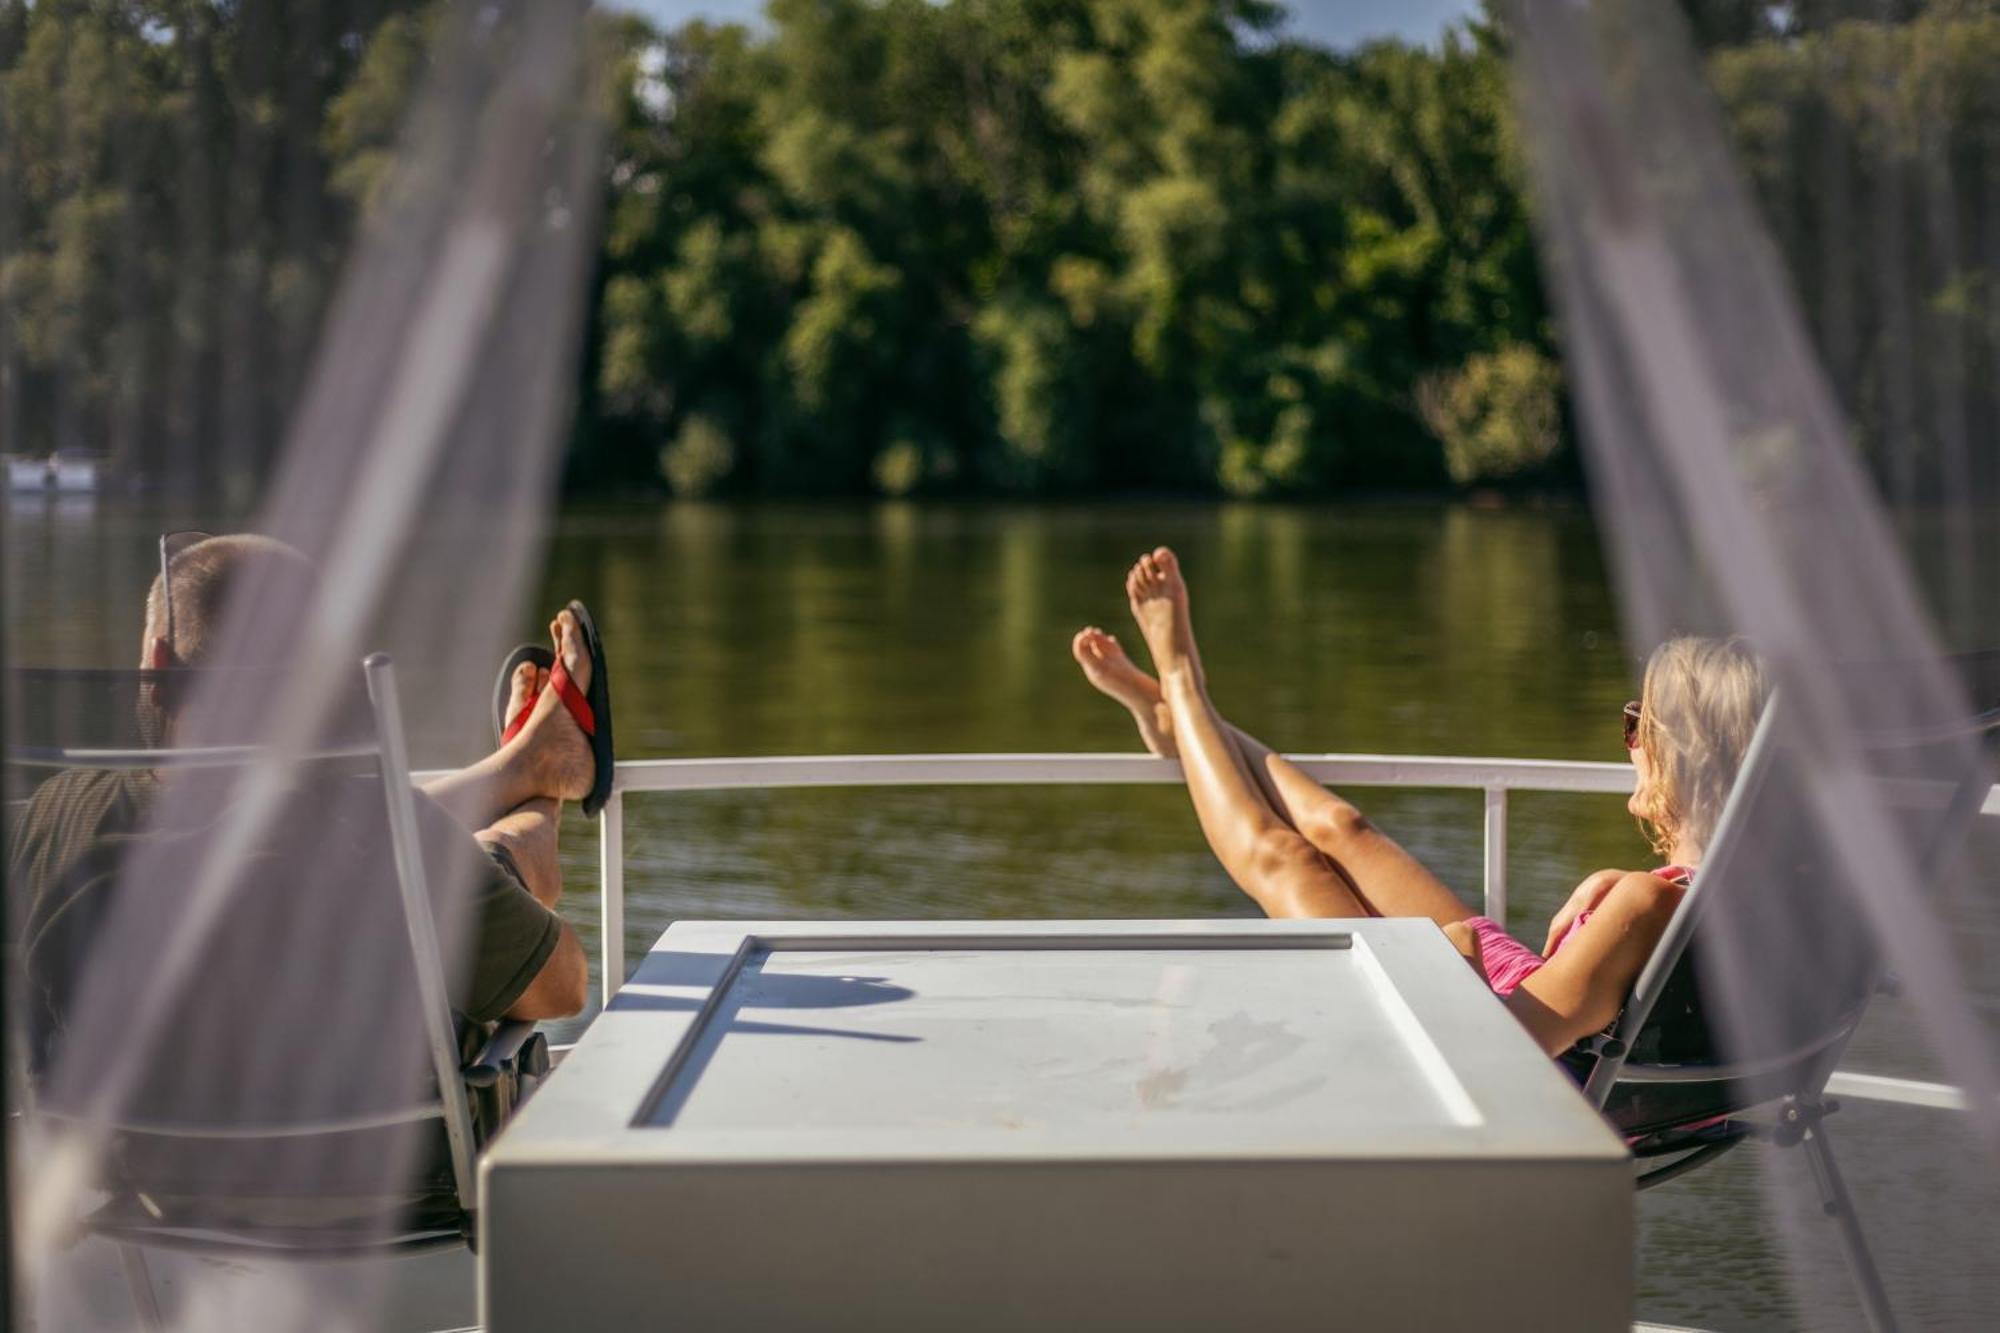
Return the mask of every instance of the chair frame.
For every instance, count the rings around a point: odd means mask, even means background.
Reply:
[[[313,758],[376,758],[382,780],[395,877],[423,1011],[425,1045],[439,1094],[437,1101],[417,1104],[390,1115],[296,1126],[232,1126],[237,1136],[256,1138],[374,1128],[391,1121],[443,1120],[448,1145],[457,1218],[455,1226],[416,1226],[389,1237],[336,1238],[301,1227],[299,1236],[275,1243],[215,1228],[181,1226],[147,1217],[113,1218],[118,1198],[82,1221],[84,1228],[114,1243],[141,1327],[151,1330],[166,1327],[144,1254],[145,1248],[309,1259],[416,1254],[475,1244],[477,1208],[476,1155],[481,1144],[469,1091],[479,1097],[495,1130],[548,1071],[548,1043],[532,1022],[502,1021],[469,1063],[463,1063],[433,914],[392,658],[375,652],[361,662],[375,731],[375,744],[326,749]],[[37,766],[73,766],[104,769],[229,766],[252,756],[244,746],[211,749],[39,749],[16,756]],[[203,1127],[131,1123],[107,1127],[168,1137],[200,1134]]]
[[[441,1098],[455,1186],[461,1208],[468,1217],[476,1212],[476,1181],[473,1169],[473,1126],[451,1021],[450,1006],[423,858],[393,665],[387,653],[373,653],[363,661],[363,669],[381,748],[381,767],[393,853],[424,1014],[425,1034]]]
[[[1708,1116],[1688,1126],[1671,1126],[1642,1135],[1630,1145],[1636,1159],[1673,1158],[1637,1174],[1634,1186],[1641,1191],[1672,1181],[1752,1139],[1781,1148],[1802,1147],[1825,1213],[1835,1224],[1866,1322],[1876,1333],[1893,1333],[1899,1326],[1825,1129],[1825,1119],[1839,1109],[1838,1101],[1824,1095],[1827,1082],[1866,1010],[1866,994],[1896,991],[1894,980],[1878,969],[1864,989],[1864,999],[1817,1040],[1804,1048],[1756,1062],[1678,1066],[1633,1062],[1629,1055],[1693,942],[1707,895],[1694,886],[1685,894],[1610,1030],[1577,1044],[1593,1061],[1583,1086],[1584,1096],[1602,1113],[1619,1086],[1634,1083],[1728,1084],[1800,1069],[1805,1077],[1788,1091],[1733,1107],[1720,1121]],[[1774,761],[1774,722],[1782,702],[1775,692],[1767,703],[1715,831],[1703,866],[1711,879],[1751,835],[1745,824],[1748,800],[1766,778]],[[1935,878],[1955,841],[1951,835],[1976,817],[1987,791],[1982,781],[1967,781],[1955,789],[1938,836],[1925,851],[1920,869],[1926,882]],[[2000,710],[1994,708],[1936,735],[1903,738],[1909,743],[1985,733],[2000,727]],[[1772,1123],[1737,1119],[1742,1113],[1770,1107],[1777,1111]]]

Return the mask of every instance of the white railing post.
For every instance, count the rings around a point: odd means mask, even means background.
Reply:
[[[1483,914],[1504,927],[1507,915],[1507,846],[1508,788],[1502,785],[1487,785],[1485,791]]]
[[[601,996],[603,1007],[608,1007],[624,979],[624,867],[623,792],[614,787],[600,813],[600,922]]]

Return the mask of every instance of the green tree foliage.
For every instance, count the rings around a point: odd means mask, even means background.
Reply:
[[[1516,346],[1547,358],[1547,323],[1514,166],[1503,55],[1490,28],[1466,28],[1431,52],[1387,42],[1343,56],[1277,37],[1278,7],[1235,0],[774,0],[767,34],[695,23],[662,35],[632,21],[621,28],[624,98],[616,127],[596,366],[578,470],[586,477],[644,479],[664,440],[675,489],[817,492],[1183,490],[1260,495],[1447,483],[1443,449],[1416,409],[1418,379]]]
[[[1434,374],[1418,382],[1417,398],[1422,419],[1444,446],[1446,465],[1455,482],[1471,484],[1513,481],[1542,468],[1555,453],[1561,438],[1560,374],[1554,363],[1526,346],[1514,345],[1498,352],[1474,355],[1457,371]]]
[[[1279,37],[1281,9],[1253,0],[772,0],[765,29],[691,23],[663,34],[629,13],[599,20],[610,100],[606,221],[570,473],[576,483],[801,493],[1170,490],[1265,495],[1447,482],[1443,450],[1415,406],[1418,381],[1517,346],[1547,354],[1549,339],[1513,164],[1502,53],[1490,27],[1469,26],[1430,51],[1387,43],[1340,55]],[[172,482],[251,484],[274,453],[345,248],[378,197],[443,8],[437,0],[0,0],[0,427],[9,450],[81,449]]]
[[[1789,265],[1831,384],[1842,395],[1865,451],[1896,460],[1880,469],[1892,496],[1913,500],[1974,484],[1986,490],[2000,483],[1995,452],[1983,444],[2000,418],[2000,385],[1990,371],[2000,360],[2000,230],[1995,230],[1995,186],[2000,183],[2000,4],[1990,0],[1906,0],[1892,7],[1852,0],[1788,6],[1787,27],[1707,54],[1709,73],[1768,222]]]
[[[700,493],[1047,493],[1133,490],[1275,496],[1572,476],[1555,355],[1521,187],[1501,24],[1470,22],[1427,49],[1386,42],[1337,53],[1283,37],[1282,9],[1263,0],[773,0],[761,29],[693,22],[663,33],[630,13],[599,18],[609,108],[604,226],[571,454],[571,482]],[[253,481],[273,453],[346,246],[377,197],[444,6],[436,0],[0,0],[0,443],[17,452],[78,447],[130,471],[201,483]],[[1913,436],[1949,462],[2000,414],[2000,256],[1988,218],[2000,129],[2000,0],[1678,0],[1838,385],[1866,439]],[[1903,449],[1898,486],[1921,491],[1926,459]]]
[[[0,428],[8,451],[77,450],[107,456],[118,469],[188,484],[250,485],[271,456],[304,367],[370,165],[390,138],[410,71],[378,79],[371,107],[350,87],[386,30],[401,31],[416,4],[385,0],[242,0],[228,5],[165,0],[0,0]],[[416,45],[398,37],[406,64],[417,59]]]

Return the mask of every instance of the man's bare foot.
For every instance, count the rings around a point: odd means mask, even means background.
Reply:
[[[1171,713],[1163,701],[1159,683],[1132,663],[1115,637],[1093,625],[1077,632],[1071,648],[1089,683],[1109,697],[1124,705],[1131,713],[1146,749],[1154,755],[1171,758],[1179,754],[1172,734]]]
[[[555,690],[543,689],[531,718],[511,744],[518,747],[536,775],[536,786],[542,795],[561,800],[580,800],[591,791],[595,774],[595,761],[591,744]],[[579,693],[588,692],[593,663],[574,616],[565,608],[550,624],[551,644]],[[538,679],[546,685],[550,673],[541,672]],[[520,682],[517,674],[514,688],[519,692]]]
[[[1126,585],[1130,605],[1163,683],[1170,677],[1186,672],[1199,684],[1199,665],[1193,637],[1187,591],[1175,554],[1163,545],[1140,558],[1128,573]]]
[[[523,661],[516,666],[510,681],[510,692],[502,725],[509,723],[521,714],[522,710],[530,705],[546,686],[550,673],[530,661]]]

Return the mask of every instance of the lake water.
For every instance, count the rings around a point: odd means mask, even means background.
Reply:
[[[1096,622],[1141,654],[1124,605],[1122,574],[1137,553],[1166,542],[1182,555],[1216,703],[1231,720],[1280,749],[1621,760],[1619,706],[1636,692],[1638,662],[1623,644],[1593,527],[1580,508],[1486,510],[1463,506],[973,505],[754,506],[568,509],[553,533],[539,599],[520,618],[527,636],[567,597],[583,597],[605,629],[622,757],[975,751],[1136,751],[1126,714],[1086,686],[1067,649],[1076,627]],[[1253,911],[1204,848],[1183,792],[1170,786],[632,795],[627,801],[627,958],[636,957],[671,920],[688,918],[1205,916]],[[8,652],[15,663],[125,665],[159,530],[199,517],[108,503],[69,510],[17,505],[8,511]],[[1763,1154],[1747,1150],[1643,1198],[1642,1315],[1718,1328],[1790,1328],[1801,1321],[1765,1211]],[[1510,827],[1511,924],[1535,944],[1550,913],[1588,871],[1652,861],[1616,796],[1515,796]],[[1968,1269],[1991,1277],[1990,1239],[1901,1224],[1879,1256],[1912,1323],[1978,1326],[1981,1308],[1964,1288]],[[1482,866],[1480,798],[1474,793],[1355,791],[1361,805],[1473,901]],[[1924,1112],[1858,1107],[1836,1121],[1862,1204],[1927,1188],[1872,1149],[1941,1127]],[[565,830],[566,914],[596,951],[596,828],[574,818]],[[1797,1270],[1845,1301],[1846,1287],[1825,1228],[1806,1220]],[[419,765],[464,762],[419,734]],[[1870,1048],[1900,1070],[1907,1041],[1890,1036]],[[1804,1170],[1789,1154],[1769,1167],[1788,1182]],[[483,701],[490,678],[465,683]]]

